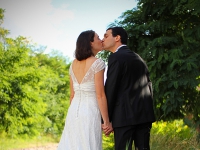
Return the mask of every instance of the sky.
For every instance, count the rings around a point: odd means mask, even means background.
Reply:
[[[0,8],[5,9],[4,17],[4,21],[1,26],[6,29],[10,30],[8,37],[15,38],[19,36],[24,36],[30,41],[38,46],[45,46],[46,48],[45,52],[48,53],[55,49],[65,56],[67,56],[70,60],[74,60],[74,52],[77,38],[82,31],[89,30],[94,30],[99,36],[102,39],[105,32],[109,24],[114,22],[116,20],[121,16],[123,12],[135,8],[137,4],[137,0],[0,0]]]

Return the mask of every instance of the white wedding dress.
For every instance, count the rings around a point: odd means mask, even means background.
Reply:
[[[80,84],[78,82],[74,74],[72,68],[72,64],[70,67],[69,72],[71,77],[73,81],[73,87],[75,92],[74,97],[68,110],[64,129],[58,146],[58,150],[102,150],[102,137],[101,120],[101,116],[97,101],[95,88],[94,77],[95,74],[105,68],[105,63],[100,59],[96,59],[93,63],[83,78]]]

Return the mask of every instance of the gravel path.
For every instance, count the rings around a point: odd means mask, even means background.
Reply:
[[[47,144],[49,145],[36,147],[29,148],[17,149],[20,150],[56,150],[58,144]]]

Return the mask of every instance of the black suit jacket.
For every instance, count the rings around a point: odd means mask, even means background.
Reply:
[[[105,85],[105,91],[108,103],[108,108],[109,118],[112,123],[113,127],[118,127],[130,125],[135,125],[143,123],[151,122],[155,121],[153,106],[153,100],[149,89],[147,76],[148,74],[148,69],[146,65],[139,55],[129,50],[128,46],[122,46],[117,52],[113,53],[109,56],[108,62],[108,66],[107,77]]]

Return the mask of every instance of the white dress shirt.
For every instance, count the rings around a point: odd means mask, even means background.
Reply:
[[[121,45],[116,49],[114,53],[118,51],[119,49],[120,48],[124,46],[127,46],[123,44]]]

